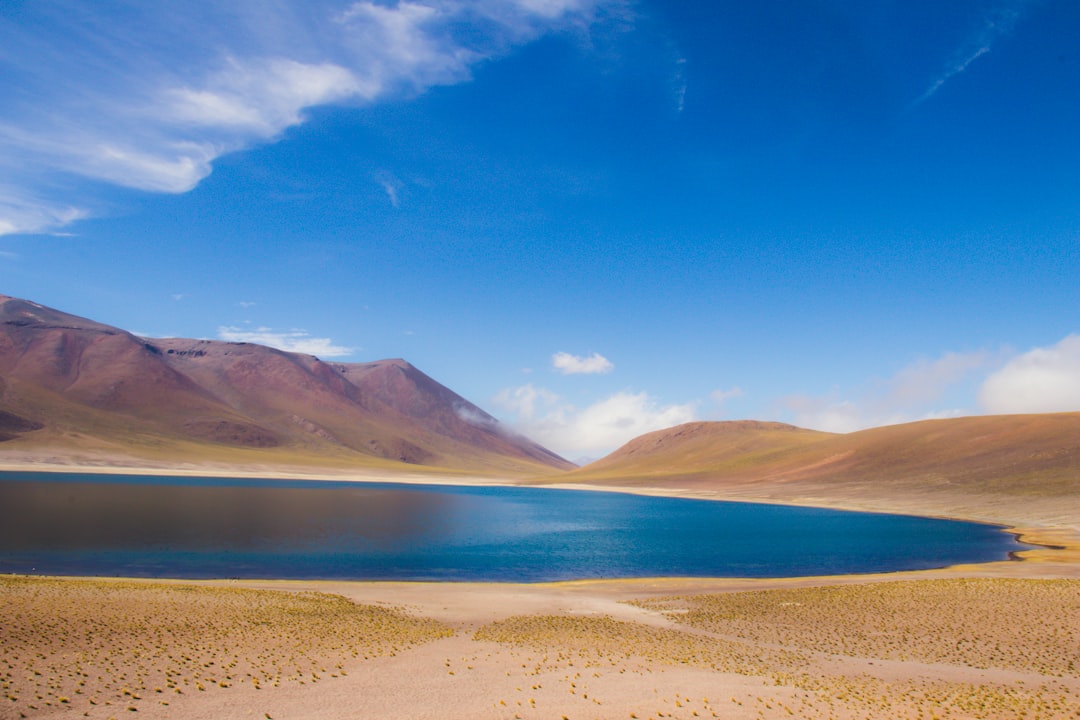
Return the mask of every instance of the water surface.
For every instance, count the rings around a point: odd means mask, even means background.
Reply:
[[[675,576],[726,577],[781,577],[911,570],[1000,560],[1024,546],[996,526],[916,517],[586,491],[512,487],[427,486],[394,484],[0,472],[0,572],[151,577],[211,578],[215,577],[507,581],[533,582],[585,578]]]

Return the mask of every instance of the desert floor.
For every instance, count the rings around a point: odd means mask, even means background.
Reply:
[[[1022,560],[888,575],[768,580],[720,579],[666,579],[539,584],[391,583],[283,581],[148,581],[0,576],[0,718],[38,717],[331,718],[1080,718],[1080,546],[1075,525],[1038,525],[1036,517],[1020,513],[1032,526],[1021,529],[1026,539],[1064,547],[1026,551]]]

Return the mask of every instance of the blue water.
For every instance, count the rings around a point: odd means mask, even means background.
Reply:
[[[924,569],[960,563],[997,561],[1025,547],[996,526],[915,517],[542,488],[481,487],[0,472],[0,573],[202,578],[311,578],[536,582],[588,578],[675,576],[724,577],[783,577]]]

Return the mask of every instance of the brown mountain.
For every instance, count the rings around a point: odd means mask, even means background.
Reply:
[[[745,421],[692,423],[640,436],[601,460],[559,477],[559,481],[626,486],[649,486],[708,493],[731,498],[764,499],[974,517],[1012,517],[1021,512],[1075,522],[1080,516],[1080,413],[985,416],[922,421],[841,434],[812,431],[778,423]]]
[[[198,340],[141,338],[124,331],[23,300],[0,295],[0,437],[9,451],[44,449],[61,458],[77,455],[142,459],[338,466],[421,466],[471,472],[531,474],[569,468],[573,465],[533,442],[506,430],[491,416],[404,361],[390,360],[360,364],[324,362],[313,356],[286,352],[254,344]]]

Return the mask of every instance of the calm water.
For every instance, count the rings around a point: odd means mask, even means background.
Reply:
[[[690,576],[791,576],[923,569],[951,564],[1000,560],[1024,546],[993,526],[900,516],[550,489],[439,486],[61,474],[0,473],[0,573],[19,573],[203,578],[212,577],[536,581],[607,577]]]

